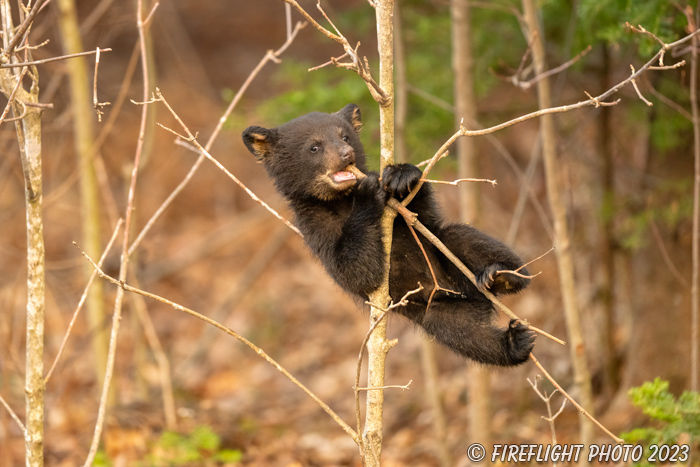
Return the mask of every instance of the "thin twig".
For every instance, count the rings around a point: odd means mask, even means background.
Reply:
[[[102,122],[102,116],[104,113],[103,108],[112,104],[109,102],[99,102],[97,96],[97,81],[99,65],[100,55],[101,49],[98,47],[96,50],[95,66],[93,82],[93,107],[96,112],[98,118],[98,122]]]
[[[655,35],[640,25],[636,27],[632,26],[629,22],[625,22],[625,26],[635,32],[646,34],[656,41],[666,50],[669,48],[666,43],[659,38]]]
[[[319,31],[327,37],[332,40],[342,45],[348,41],[343,37],[332,33],[322,26],[312,17],[294,0],[282,0],[294,8],[311,24]]]
[[[546,391],[542,393],[537,386],[537,382],[543,378],[539,375],[536,375],[534,382],[527,378],[528,382],[541,399],[545,402],[548,414],[548,417],[541,416],[543,419],[548,422],[552,438],[552,444],[557,445],[557,440],[554,422],[557,417],[562,413],[566,405],[567,400],[565,397],[560,408],[556,414],[552,414],[551,401],[552,397],[559,391],[556,388],[551,394],[547,394]],[[552,464],[556,466],[556,463]]]
[[[565,70],[570,67],[578,61],[592,50],[592,46],[590,45],[574,57],[568,61],[554,68],[540,74],[525,82],[520,82],[516,84],[523,89],[529,89],[533,85],[542,80],[546,78],[561,72]]]
[[[14,49],[23,39],[25,33],[31,25],[36,15],[50,0],[44,0],[44,2],[37,1],[29,12],[20,26],[14,33],[14,35],[0,55],[0,63],[5,63],[9,62],[10,56],[14,53]]]
[[[579,412],[589,419],[619,444],[624,443],[624,440],[615,435],[606,428],[597,420],[591,415],[566,392],[546,370],[532,353],[530,353],[529,357],[542,372],[547,379],[576,407]]]
[[[100,277],[118,286],[120,290],[126,291],[150,298],[167,305],[176,310],[184,312],[201,320],[217,328],[241,342],[250,348],[262,358],[273,366],[316,402],[325,412],[329,414],[338,425],[357,443],[359,442],[359,435],[348,425],[326,404],[291,374],[272,358],[262,349],[233,330],[214,320],[193,310],[155,294],[130,286],[122,280],[116,279],[103,272],[91,258],[74,243],[82,255],[90,262],[97,272]]]
[[[99,444],[105,421],[108,399],[116,358],[117,341],[120,329],[124,290],[120,288],[116,294],[112,319],[112,325],[108,350],[107,362],[94,432],[88,455],[85,462],[84,467],[89,467],[93,464]],[[124,282],[127,276],[129,260],[129,242],[130,238],[132,214],[134,210],[134,205],[138,175],[144,147],[148,118],[148,106],[142,106],[140,125],[128,193],[124,219],[124,230],[119,275],[119,281]],[[146,43],[146,33],[143,20],[143,0],[137,0],[137,27],[139,35],[139,44],[141,56],[141,64],[143,80],[143,95],[146,100],[150,87],[148,59]]]
[[[524,268],[537,261],[541,259],[545,256],[554,251],[555,247],[553,247],[541,255],[527,262],[514,271],[516,272],[519,271]]]
[[[422,178],[419,180],[424,183],[443,184],[456,186],[461,183],[466,182],[482,182],[489,183],[495,187],[498,181],[489,179],[469,178],[463,178],[457,179],[453,181],[433,180]]]
[[[542,272],[541,271],[537,273],[529,275],[520,273],[516,271],[512,270],[499,270],[494,273],[494,275],[507,274],[513,275],[519,277],[527,279],[532,279],[542,274]]]
[[[342,55],[338,57],[332,59],[320,65],[310,68],[307,70],[308,72],[315,71],[330,65],[334,64],[338,61],[348,56],[347,52]]]
[[[282,216],[275,210],[261,199],[253,192],[239,179],[227,169],[204,148],[196,139],[196,135],[191,133],[189,129],[180,118],[164,97],[158,88],[156,88],[155,97],[149,101],[138,103],[143,105],[155,102],[162,102],[186,133],[186,135],[182,135],[171,129],[159,123],[158,125],[174,134],[180,138],[192,143],[198,150],[202,154],[213,163],[233,181],[241,187],[251,198],[257,202],[299,235],[303,236],[297,227]]]
[[[519,271],[525,268],[531,264],[535,262],[551,252],[555,250],[553,246],[552,248],[538,257],[531,260],[514,270],[499,270],[494,273],[495,275],[502,274],[510,274],[515,275],[519,277],[530,279],[539,276],[541,272],[531,275],[527,275],[519,273]]]
[[[8,101],[0,117],[0,125],[5,121],[10,121],[5,119],[14,101],[16,93],[22,85],[22,81],[24,77],[28,70],[28,68],[23,68],[18,78],[17,84],[16,84],[8,98]]]
[[[17,415],[12,409],[2,396],[0,396],[0,404],[3,405],[22,432],[26,438],[27,431],[25,426]]]
[[[684,60],[680,60],[682,61],[676,63],[672,65],[652,66],[649,67],[649,70],[653,70],[657,71],[662,70],[670,70],[674,69],[679,68],[686,65],[686,61]]]
[[[468,130],[462,125],[438,150],[428,163],[424,172],[424,178],[448,149],[458,138],[466,136],[470,137],[487,135],[534,118],[552,114],[568,112],[590,106],[598,107],[616,105],[620,101],[606,102],[606,99],[637,78],[655,63],[664,50],[674,48],[687,42],[700,33],[700,28],[692,33],[670,44],[667,44],[640,68],[627,78],[594,98],[589,93],[585,93],[590,99],[572,104],[542,109],[518,117],[488,128],[476,130]],[[420,181],[412,191],[402,202],[405,207],[415,196],[422,185]]]
[[[55,57],[51,57],[44,59],[34,61],[15,63],[8,63],[0,65],[0,68],[10,68],[23,67],[34,66],[52,62],[64,60],[72,58],[95,54],[98,54],[97,50],[100,50],[102,52],[110,52],[113,50],[110,48],[103,48],[105,49],[100,49],[89,51],[72,54],[64,55]]]
[[[387,204],[404,217],[405,221],[412,226],[441,251],[446,258],[454,264],[474,285],[478,287],[475,275],[446,245],[417,219],[415,215],[400,202],[393,198],[390,198]],[[532,330],[562,345],[566,344],[564,340],[559,339],[519,318],[489,291],[480,288],[479,290],[490,300],[494,303],[494,305],[511,319],[518,320]],[[348,170],[355,174],[358,180],[366,176],[354,166],[349,166]]]
[[[46,375],[44,381],[45,386],[48,383],[62,355],[75,323],[80,312],[87,298],[89,290],[97,274],[96,272],[93,272],[89,278],[85,287],[82,295],[74,312],[65,335],[56,355],[53,363]],[[97,264],[101,267],[112,247],[117,237],[117,235],[123,223],[123,219],[118,219],[118,220],[111,237],[100,258]]]
[[[412,380],[411,380],[405,385],[387,385],[380,387],[361,387],[355,388],[359,391],[381,390],[391,388],[395,388],[405,390],[409,389],[410,386],[412,382]]]
[[[268,51],[249,75],[241,86],[231,102],[223,114],[219,119],[216,127],[207,141],[204,148],[209,151],[222,129],[224,125],[250,85],[265,65],[271,61],[275,62],[287,49],[292,44],[298,33],[307,23],[297,22],[292,33],[281,47],[275,51]],[[133,242],[129,250],[130,256],[136,250],[147,234],[166,210],[190,182],[199,168],[206,158],[201,152],[197,159],[183,179],[173,191],[172,191],[146,223]]]
[[[635,79],[631,79],[631,82],[639,98],[648,106],[653,106],[653,103],[649,101],[644,97],[639,89]],[[635,69],[633,65],[629,65],[632,71],[633,76],[635,72]]]
[[[345,51],[345,55],[349,56],[352,61],[348,63],[339,62],[336,58],[332,58],[331,61],[334,65],[354,71],[364,80],[372,96],[380,105],[385,106],[390,102],[392,98],[373,78],[370,71],[367,59],[361,59],[357,51],[359,43],[353,48],[349,42],[335,26],[320,5],[319,1],[316,7],[331,25],[336,32],[335,34],[322,26],[294,0],[282,0],[294,8],[315,28],[325,36],[341,45]]]

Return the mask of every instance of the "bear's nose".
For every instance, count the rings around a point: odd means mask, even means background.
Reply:
[[[345,162],[349,164],[353,164],[355,161],[355,156],[354,149],[350,146],[346,146],[341,149],[340,153],[341,159]]]

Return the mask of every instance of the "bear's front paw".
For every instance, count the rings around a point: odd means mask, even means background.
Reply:
[[[534,346],[536,334],[518,320],[511,320],[505,336],[505,345],[508,357],[510,361],[511,365],[517,365],[525,362],[528,358]]]
[[[359,180],[355,188],[355,192],[354,196],[356,200],[369,201],[374,200],[383,206],[387,200],[387,194],[382,187],[379,176],[376,172],[369,172],[365,178]]]
[[[418,183],[422,175],[422,171],[417,167],[411,164],[397,164],[388,166],[383,170],[382,179],[384,184],[385,190],[398,199],[404,199]]]
[[[526,268],[521,269],[515,274],[508,272],[508,267],[500,264],[492,264],[479,273],[476,277],[478,286],[495,294],[509,294],[518,292],[526,287],[531,280],[527,277],[520,276],[528,276],[528,272]]]

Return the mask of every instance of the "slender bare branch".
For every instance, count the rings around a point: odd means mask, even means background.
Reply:
[[[638,70],[633,72],[630,76],[596,97],[586,94],[590,99],[572,104],[541,109],[487,128],[476,130],[468,130],[462,124],[457,132],[450,137],[438,150],[428,163],[424,172],[424,178],[447,150],[458,138],[466,136],[480,136],[490,134],[534,118],[552,114],[568,112],[591,106],[597,107],[608,105],[615,105],[620,101],[604,102],[611,96],[640,76],[657,62],[664,51],[668,49],[672,49],[687,42],[700,33],[700,28],[692,33],[670,44],[667,44],[660,50]],[[401,202],[405,207],[415,196],[422,185],[420,181],[409,195]]]
[[[417,219],[415,215],[400,202],[393,198],[389,198],[388,205],[393,209],[404,217],[406,222],[422,234],[429,241],[439,249],[446,257],[450,261],[477,287],[476,277],[462,261],[448,249],[441,240],[431,232]],[[487,298],[493,302],[495,306],[510,318],[520,321],[534,331],[562,345],[566,344],[564,341],[530,324],[526,321],[518,317],[489,291],[481,288],[479,289]],[[358,179],[365,177],[365,174],[355,167],[351,166],[347,169],[354,173]]]
[[[624,443],[624,440],[618,437],[611,432],[592,416],[566,392],[546,370],[532,353],[528,356],[542,372],[547,379],[576,407],[578,411],[590,420],[600,428],[617,443],[620,444]]]
[[[104,113],[103,108],[112,104],[109,102],[99,102],[97,96],[97,81],[101,49],[98,47],[96,50],[95,67],[93,81],[93,107],[98,117],[98,122],[102,122],[102,116]]]
[[[48,58],[34,61],[14,63],[7,63],[0,65],[0,68],[8,68],[25,67],[34,66],[57,61],[60,61],[72,58],[90,55],[98,53],[98,49],[101,52],[110,52],[113,50],[110,48],[99,49],[99,48],[95,50],[77,53]]]
[[[632,26],[629,22],[625,22],[625,26],[635,32],[645,34],[652,38],[662,46],[666,50],[670,49],[669,48],[666,43],[662,41],[662,40],[652,33],[644,28],[643,26],[639,25],[636,27]]]
[[[96,272],[93,272],[88,280],[83,293],[80,298],[72,317],[65,335],[57,353],[53,363],[46,375],[43,383],[47,385],[62,355],[75,323],[86,300],[87,300],[88,292],[97,274]],[[115,241],[118,233],[123,223],[123,219],[118,219],[118,220],[111,237],[100,258],[97,264],[101,267],[109,252],[110,252]]]
[[[7,410],[11,417],[15,422],[18,426],[22,432],[25,437],[27,433],[26,428],[20,419],[10,406],[1,395],[0,398],[0,404]]]
[[[300,236],[303,236],[297,228],[270,206],[262,200],[216,159],[196,140],[196,135],[192,133],[168,103],[158,88],[156,88],[155,95],[150,101],[142,102],[141,104],[157,102],[162,102],[168,110],[185,132],[185,135],[179,134],[173,130],[168,128],[161,124],[158,125],[171,132],[180,138],[192,143],[197,148],[199,152],[212,162],[232,180],[237,184],[253,199],[261,205],[277,218],[283,222]]]
[[[0,125],[5,121],[11,121],[5,119],[10,110],[15,99],[17,92],[22,85],[22,81],[24,77],[28,70],[28,68],[23,68],[19,76],[18,77],[17,82],[11,93],[8,97],[8,101],[0,117]]]
[[[470,178],[463,178],[457,179],[453,181],[433,180],[422,178],[419,180],[423,183],[443,184],[456,186],[461,183],[466,182],[481,182],[490,183],[494,188],[497,184],[497,181],[488,179]]]
[[[320,5],[320,1],[316,4],[317,8],[337,33],[330,31],[321,25],[294,0],[281,0],[294,8],[313,26],[325,36],[341,45],[346,53],[339,58],[349,56],[352,61],[347,63],[338,61],[340,59],[332,58],[331,63],[337,66],[351,70],[357,73],[365,82],[372,96],[381,106],[387,106],[392,99],[391,94],[382,88],[374,79],[371,74],[368,63],[366,58],[361,58],[358,53],[359,43],[353,48],[349,42],[335,26]]]
[[[404,390],[409,389],[410,386],[412,382],[412,380],[411,380],[405,385],[386,385],[379,387],[358,387],[357,389],[358,391],[362,391],[381,390],[389,388],[396,388]]]
[[[301,29],[307,24],[305,23],[297,22],[291,34],[280,48],[275,51],[268,51],[249,75],[241,86],[231,102],[223,114],[219,119],[216,127],[204,146],[207,151],[209,151],[222,129],[224,125],[250,85],[267,63],[271,61],[276,62],[292,43]],[[147,222],[137,236],[130,247],[129,252],[130,256],[136,250],[147,234],[166,210],[190,182],[201,165],[206,159],[205,154],[201,153],[184,178],[163,202]]]
[[[108,352],[107,361],[96,423],[90,448],[85,462],[84,467],[90,467],[94,461],[101,437],[106,415],[108,398],[116,359],[116,348],[120,328],[124,290],[120,289],[116,293]],[[127,278],[129,259],[129,246],[132,216],[135,200],[137,183],[141,159],[143,153],[148,123],[148,106],[142,106],[141,119],[126,203],[123,240],[119,274],[119,280],[124,282]],[[144,100],[147,99],[150,88],[150,82],[147,50],[146,43],[146,32],[143,19],[143,0],[137,0],[137,27],[139,35],[139,46],[140,50]]]
[[[639,89],[635,79],[631,79],[631,82],[637,94],[642,101],[648,106],[653,106],[653,103],[649,101],[644,97]],[[633,65],[630,65],[631,70],[633,75],[635,73],[635,69]]]
[[[262,349],[233,330],[210,318],[193,310],[160,296],[129,285],[122,280],[114,278],[104,273],[100,267],[84,252],[74,243],[81,254],[90,262],[97,272],[98,276],[118,286],[119,290],[134,293],[155,300],[168,306],[176,310],[184,312],[201,320],[215,327],[238,340],[250,348],[262,358],[273,366],[316,402],[325,412],[329,414],[338,425],[357,443],[359,443],[359,435],[348,425],[326,404]]]
[[[37,1],[29,12],[25,17],[21,25],[17,29],[9,42],[0,55],[0,63],[8,63],[10,59],[10,55],[14,53],[15,48],[23,39],[25,34],[31,25],[36,15],[50,0],[45,0],[42,2],[38,0]]]

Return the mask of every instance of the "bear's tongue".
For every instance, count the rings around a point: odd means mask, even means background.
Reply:
[[[339,183],[346,181],[357,179],[353,173],[346,171],[340,171],[333,174],[332,177],[334,181],[334,182]]]

